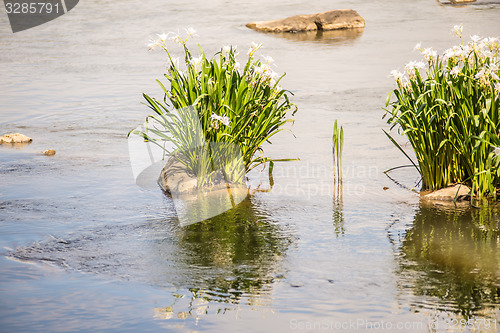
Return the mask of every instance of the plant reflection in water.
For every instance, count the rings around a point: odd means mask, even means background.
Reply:
[[[268,219],[262,213],[258,213],[253,204],[254,197],[248,197],[235,208],[208,220],[177,230],[177,245],[183,254],[184,265],[190,268],[190,275],[183,286],[173,294],[174,298],[172,304],[155,308],[155,317],[163,319],[193,319],[198,320],[200,316],[210,313],[224,314],[229,310],[237,310],[241,306],[264,308],[271,303],[272,283],[285,277],[280,263],[293,241],[293,237],[286,227]]]
[[[404,236],[400,244],[398,257],[399,265],[400,289],[409,291],[415,296],[427,298],[437,298],[437,302],[417,301],[417,307],[424,308],[429,304],[437,305],[439,311],[450,311],[467,319],[484,316],[491,316],[500,300],[500,214],[498,205],[480,209],[474,209],[467,205],[463,207],[441,207],[422,202],[416,213],[411,227]]]

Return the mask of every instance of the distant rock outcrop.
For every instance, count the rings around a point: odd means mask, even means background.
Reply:
[[[321,13],[306,15],[299,15],[278,20],[259,22],[252,22],[245,25],[249,28],[265,32],[295,32],[321,30],[333,30],[344,29],[363,28],[365,25],[365,21],[355,10],[347,9],[343,9],[339,10],[334,10]]]

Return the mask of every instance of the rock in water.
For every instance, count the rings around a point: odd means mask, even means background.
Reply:
[[[46,150],[41,154],[48,156],[52,156],[56,154],[56,151],[51,149],[47,150]]]
[[[197,176],[192,173],[182,162],[189,162],[178,154],[174,156],[170,156],[165,165],[158,180],[158,183],[165,193],[172,198],[180,225],[185,226],[202,221],[223,213],[233,208],[247,197],[248,191],[246,184],[233,184],[226,182],[222,169],[214,171],[207,179],[200,177],[200,180],[207,180],[207,184],[203,181],[203,185],[199,186]]]
[[[340,10],[334,10],[321,13],[306,15],[299,15],[278,20],[259,22],[253,22],[246,24],[247,27],[258,31],[271,32],[295,32],[319,30],[332,30],[343,29],[364,28],[365,24],[365,20],[355,11],[350,9],[342,9]]]
[[[457,197],[457,200],[461,200],[470,196],[471,189],[464,185],[457,184],[457,185],[452,186],[441,189],[425,195],[422,198],[430,200],[453,201]]]
[[[5,143],[25,143],[32,142],[32,138],[29,137],[19,133],[12,133],[10,134],[6,134],[1,137],[0,138],[0,144]]]

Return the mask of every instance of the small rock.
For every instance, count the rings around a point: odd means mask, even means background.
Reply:
[[[48,156],[52,156],[56,154],[56,151],[51,149],[47,150],[46,150],[41,154]]]
[[[459,200],[463,200],[469,196],[471,191],[470,188],[464,185],[458,184],[453,186],[452,186],[441,189],[425,195],[422,197],[425,199],[434,200],[449,201],[453,201],[456,197],[458,201]]]
[[[389,189],[389,187],[385,186],[383,188],[384,192],[385,191]]]
[[[29,137],[25,135],[18,133],[9,133],[11,134],[6,134],[1,137],[0,138],[0,144],[5,143],[25,143],[32,142],[32,138]]]
[[[364,28],[365,24],[365,20],[355,11],[351,9],[342,9],[340,10],[334,10],[321,13],[306,15],[299,15],[283,19],[260,22],[253,22],[246,24],[247,27],[258,31],[271,32],[296,32],[320,30],[332,30],[343,29]]]

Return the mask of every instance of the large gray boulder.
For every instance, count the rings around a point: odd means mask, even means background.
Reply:
[[[306,15],[299,15],[278,20],[259,22],[252,22],[245,25],[249,28],[265,32],[296,32],[320,30],[334,30],[343,29],[364,28],[365,24],[365,20],[354,10],[350,9],[343,9],[339,10],[334,10],[321,13]]]

